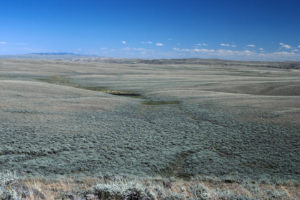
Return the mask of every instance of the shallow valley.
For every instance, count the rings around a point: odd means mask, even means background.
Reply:
[[[232,183],[250,179],[254,181],[268,180],[274,183],[283,183],[292,182],[298,184],[300,180],[300,153],[299,149],[300,133],[300,70],[285,63],[264,63],[208,60],[196,62],[192,60],[182,61],[167,60],[157,61],[94,59],[69,60],[11,59],[0,59],[0,172],[11,171],[25,177],[42,177],[46,179],[52,178],[121,176],[150,178],[157,177],[187,181],[207,177],[230,181]]]

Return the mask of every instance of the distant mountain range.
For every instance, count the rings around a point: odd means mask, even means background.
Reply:
[[[69,55],[80,56],[80,54],[73,53],[67,52],[39,52],[35,53],[30,53],[33,55]]]
[[[247,61],[229,60],[213,59],[191,58],[167,59],[150,59],[128,58],[116,58],[102,57],[94,55],[89,55],[79,54],[68,52],[37,52],[35,53],[19,55],[0,55],[0,58],[15,59],[29,59],[52,60],[66,60],[78,62],[97,62],[106,63],[137,64],[155,64],[159,65],[164,64],[181,64],[214,65],[220,65],[224,67],[229,66],[247,66],[268,67],[274,68],[295,69],[300,69],[300,62],[294,62],[290,61],[284,62],[278,62],[256,61]]]
[[[0,55],[0,58],[9,58],[14,59],[12,58],[29,59],[52,59],[65,59],[67,60],[79,58],[81,59],[84,58],[88,59],[89,58],[96,57],[100,57],[98,56],[92,55],[80,54],[69,52],[36,52],[34,53],[27,54],[9,55]]]

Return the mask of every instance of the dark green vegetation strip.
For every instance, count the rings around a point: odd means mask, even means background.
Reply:
[[[69,79],[63,76],[51,76],[53,77],[42,78],[38,79],[38,80],[49,83],[63,85],[72,87],[77,88],[89,90],[93,91],[97,91],[106,93],[114,95],[123,96],[134,97],[138,98],[143,97],[139,94],[134,92],[128,91],[115,90],[109,89],[105,87],[97,86],[85,86],[71,82]]]

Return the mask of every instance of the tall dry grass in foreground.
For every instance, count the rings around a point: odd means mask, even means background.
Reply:
[[[49,200],[60,199],[105,200],[103,199],[120,200],[166,200],[223,199],[300,199],[300,186],[298,183],[291,181],[283,183],[271,183],[267,181],[256,182],[251,180],[246,180],[238,182],[230,179],[222,180],[214,178],[196,178],[191,180],[187,180],[171,178],[168,179],[159,177],[155,178],[134,178],[114,176],[99,178],[79,178],[57,179],[53,180],[38,178],[19,178],[16,174],[7,172],[0,175],[0,199],[7,200],[13,200],[26,199],[30,200],[41,199],[45,199]]]

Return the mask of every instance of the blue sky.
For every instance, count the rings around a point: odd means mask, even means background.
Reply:
[[[0,0],[0,54],[24,54],[36,52],[72,52],[82,54],[90,54],[108,57],[166,58],[198,57],[203,58],[218,58],[248,60],[300,60],[300,0],[294,0],[150,0],[110,0],[104,1],[86,0]]]

